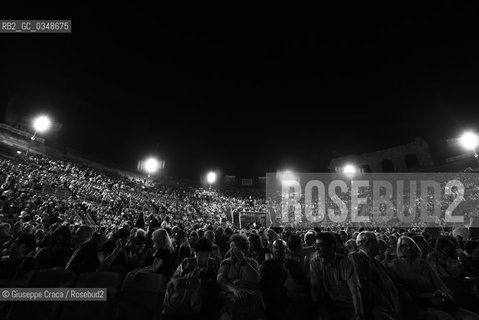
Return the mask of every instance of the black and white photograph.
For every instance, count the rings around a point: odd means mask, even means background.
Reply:
[[[175,9],[161,2],[22,4],[12,11],[13,3],[0,10],[0,320],[407,320],[479,320],[479,11],[472,2],[439,1],[430,3],[319,2],[314,5],[233,3],[226,5],[182,3]]]

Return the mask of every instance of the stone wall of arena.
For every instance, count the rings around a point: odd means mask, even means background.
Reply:
[[[422,139],[418,138],[414,142],[374,152],[335,158],[331,160],[329,168],[331,172],[341,172],[341,168],[346,164],[351,163],[358,167],[364,172],[407,172],[424,170],[434,166],[428,144]]]

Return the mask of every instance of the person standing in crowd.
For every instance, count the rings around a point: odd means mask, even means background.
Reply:
[[[319,233],[316,241],[318,256],[311,261],[311,291],[312,299],[318,309],[317,311],[322,319],[351,319],[354,317],[357,319],[365,319],[360,291],[360,285],[358,276],[352,261],[345,256],[336,253],[336,238],[332,233],[326,232]]]
[[[378,254],[379,245],[376,236],[373,232],[363,231],[358,236],[356,241],[359,251],[351,253],[349,257],[354,263],[361,285],[361,295],[366,319],[398,319],[400,312],[399,297],[397,289],[393,281],[388,274],[384,266],[374,258]]]
[[[230,319],[257,319],[264,313],[264,304],[262,295],[258,288],[260,277],[258,264],[254,259],[246,257],[249,247],[249,243],[247,238],[242,235],[236,234],[231,237],[230,246],[230,257],[222,261],[218,273],[217,280],[223,292],[224,310],[222,317],[223,320]]]

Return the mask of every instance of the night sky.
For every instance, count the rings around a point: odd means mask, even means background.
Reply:
[[[0,34],[0,120],[25,119],[41,112],[49,113],[62,128],[44,137],[62,145],[134,170],[139,159],[154,154],[166,160],[166,174],[193,179],[210,168],[220,168],[223,173],[242,177],[263,175],[268,172],[286,168],[306,172],[326,171],[332,157],[377,150],[412,141],[419,136],[434,145],[455,137],[465,129],[479,129],[479,20],[473,8],[437,4],[429,7],[373,7],[360,3],[355,6],[321,7],[280,14],[250,9],[241,12],[231,9],[219,12],[220,8],[210,11],[211,17],[198,13],[192,16],[151,4],[96,8],[76,7],[49,9],[27,8],[23,15],[2,16],[2,19],[72,19],[72,34]]]

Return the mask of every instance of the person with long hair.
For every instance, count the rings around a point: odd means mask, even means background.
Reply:
[[[153,243],[153,254],[150,259],[150,263],[145,267],[139,268],[132,271],[129,275],[130,277],[135,275],[139,273],[155,273],[164,275],[168,280],[171,276],[173,271],[174,265],[174,247],[172,243],[171,239],[165,229],[160,228],[155,230],[152,234],[151,238]]]

